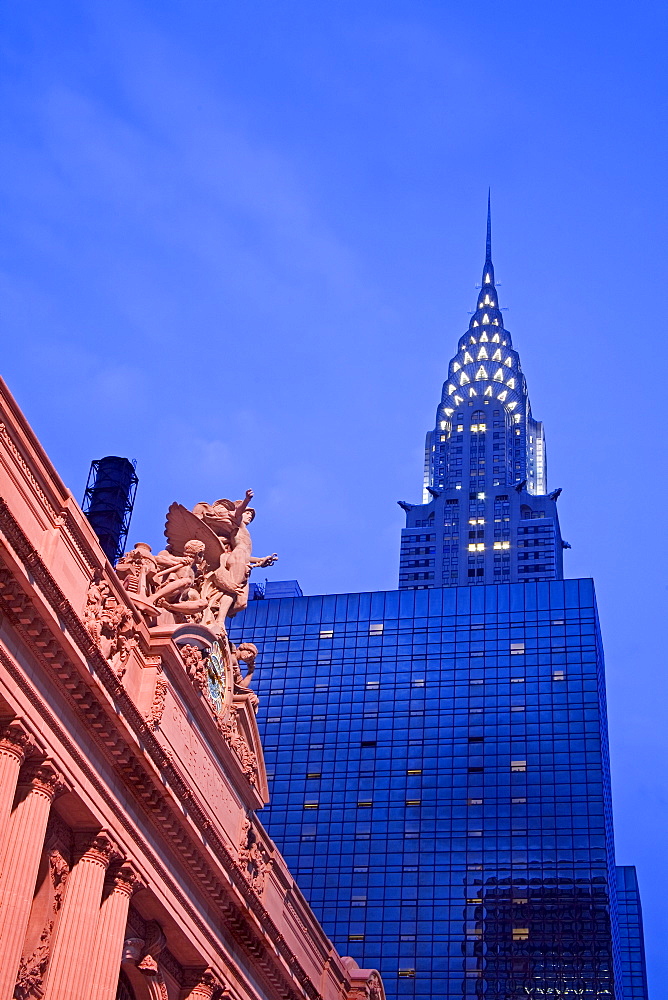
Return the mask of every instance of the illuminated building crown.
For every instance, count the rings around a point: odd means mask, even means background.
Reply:
[[[562,545],[555,500],[560,490],[548,496],[545,440],[542,423],[533,418],[525,379],[499,304],[491,252],[491,205],[488,197],[486,255],[475,310],[451,360],[436,415],[436,425],[426,438],[423,504],[400,503],[408,516],[402,539],[399,587],[412,589],[490,583],[504,583],[559,579],[563,578]]]

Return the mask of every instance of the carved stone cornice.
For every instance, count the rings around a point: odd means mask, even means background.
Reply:
[[[21,765],[36,749],[35,742],[31,734],[19,719],[14,719],[0,730],[0,752],[14,756]]]
[[[28,786],[32,789],[42,793],[52,801],[57,794],[66,788],[61,774],[55,767],[52,761],[46,759],[41,761],[30,762],[22,768],[19,780],[19,785]]]
[[[205,810],[136,707],[4,502],[0,497],[0,529],[34,581],[31,588],[42,593],[60,622],[59,629],[47,623],[27,592],[23,590],[9,568],[0,566],[0,602],[7,616],[82,721],[101,755],[111,762],[123,782],[161,832],[195,884],[217,910],[242,949],[251,957],[259,974],[263,974],[273,994],[287,1000],[297,1000],[304,994],[312,1000],[318,1000],[319,992],[299,962],[286,969],[293,953],[244,875],[236,859],[212,826]],[[115,804],[96,772],[54,716],[49,713],[49,724],[79,767],[113,810]],[[169,869],[155,856],[152,863],[214,949],[220,943],[199,915]],[[23,674],[0,648],[0,660],[41,713],[46,709]],[[65,634],[78,648],[87,668],[73,659],[64,640]],[[110,711],[106,696],[98,696],[95,689],[99,684],[115,702],[116,712]],[[141,843],[133,827],[119,816],[128,836]],[[191,832],[190,821],[205,834],[206,846]],[[169,794],[156,775],[156,769],[168,783]],[[186,806],[190,822],[185,821],[179,803]],[[129,740],[124,725],[135,733]]]
[[[114,861],[119,860],[122,856],[107,831],[80,831],[75,834],[75,856],[79,861],[84,860],[95,862],[106,868]]]
[[[56,520],[58,516],[57,512],[51,501],[45,493],[9,432],[8,428],[4,422],[0,422],[0,438],[13,456],[17,464],[30,484],[35,493],[42,503],[46,512],[48,513],[52,520]]]

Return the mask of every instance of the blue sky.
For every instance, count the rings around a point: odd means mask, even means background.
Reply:
[[[666,698],[666,507],[665,324],[668,7],[648,2],[474,5],[443,0],[313,0],[36,2],[4,5],[2,31],[2,372],[68,485],[81,497],[90,459],[111,453],[137,459],[140,484],[131,537],[160,545],[166,506],[256,491],[256,553],[280,552],[272,579],[298,578],[307,593],[396,587],[400,514],[396,499],[419,500],[423,444],[457,338],[466,327],[483,261],[486,190],[492,186],[495,261],[502,305],[528,380],[535,415],[547,425],[550,488],[564,487],[560,505],[569,576],[595,576],[607,653],[618,860],[640,868],[652,982],[668,977],[666,836],[668,805]]]

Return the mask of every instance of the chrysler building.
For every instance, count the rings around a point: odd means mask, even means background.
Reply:
[[[491,212],[488,198],[486,253],[476,308],[450,362],[436,414],[435,428],[426,434],[423,504],[399,503],[406,512],[406,527],[402,533],[399,588],[408,589],[563,579],[562,550],[567,546],[561,539],[556,502],[560,489],[548,494],[545,438],[542,423],[533,417],[524,373],[499,306],[491,252]]]

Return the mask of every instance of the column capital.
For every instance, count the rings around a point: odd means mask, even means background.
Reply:
[[[14,719],[0,728],[0,750],[15,756],[20,764],[35,751],[36,747],[33,736],[19,719]]]
[[[185,975],[183,983],[184,991],[183,996],[189,1000],[216,1000],[227,992],[220,978],[211,968],[188,968],[184,970]]]
[[[78,861],[85,860],[95,862],[106,868],[113,862],[122,860],[122,855],[112,840],[107,831],[103,830],[92,831],[91,830],[75,832],[75,854]]]
[[[40,761],[30,761],[22,770],[19,780],[20,785],[28,785],[33,789],[41,792],[52,801],[56,794],[66,787],[62,776],[50,759],[44,759]]]
[[[126,894],[129,898],[138,890],[145,887],[144,883],[136,867],[130,861],[125,861],[120,863],[112,864],[108,872],[106,880],[106,884],[111,887],[113,891],[117,891]]]

